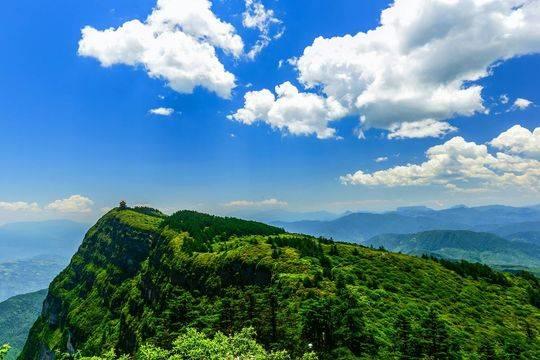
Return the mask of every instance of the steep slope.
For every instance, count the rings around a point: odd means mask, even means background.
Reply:
[[[39,316],[43,302],[48,290],[41,290],[36,292],[16,296],[8,299],[0,303],[0,344],[9,344],[11,348],[7,355],[6,360],[11,360],[17,358],[24,345],[30,329],[32,325]]]
[[[377,236],[367,241],[365,245],[376,247],[383,247],[392,251],[418,255],[427,254],[452,259],[461,259],[493,265],[519,265],[534,268],[540,267],[540,247],[530,244],[519,242],[513,242],[488,233],[480,233],[469,231],[447,231],[437,230],[405,235],[401,234],[390,234]]]
[[[246,326],[253,326],[260,343],[271,349],[287,349],[296,357],[311,347],[324,359],[356,358],[362,356],[370,358],[421,357],[444,358],[472,357],[492,351],[502,356],[513,355],[534,358],[540,356],[540,310],[540,292],[536,278],[504,275],[483,269],[484,276],[474,280],[464,272],[458,273],[446,268],[439,262],[301,235],[287,234],[282,229],[258,223],[183,211],[168,217],[149,209],[114,209],[103,217],[88,233],[70,264],[51,284],[41,315],[32,328],[20,359],[52,359],[56,352],[78,352],[88,355],[98,355],[113,348],[119,353],[133,353],[145,342],[166,348],[190,326],[210,334],[220,331],[226,334],[236,333]]]

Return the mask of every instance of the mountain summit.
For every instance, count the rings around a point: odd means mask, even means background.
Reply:
[[[135,354],[147,343],[169,350],[175,340],[191,327],[211,336],[218,331],[228,335],[237,334],[247,327],[255,329],[257,341],[267,349],[288,351],[294,358],[312,350],[322,359],[388,358],[480,358],[493,352],[511,358],[539,358],[540,302],[538,281],[534,277],[503,274],[472,264],[459,268],[439,261],[386,252],[305,235],[287,233],[282,229],[255,222],[213,216],[190,211],[181,211],[169,216],[150,208],[112,209],[92,227],[69,265],[51,284],[41,314],[32,329],[20,359],[53,359],[64,353],[98,356],[113,349],[118,354]]]

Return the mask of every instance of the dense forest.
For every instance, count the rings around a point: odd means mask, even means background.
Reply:
[[[32,328],[20,359],[86,358],[193,359],[247,358],[252,359],[495,359],[540,359],[540,288],[537,278],[528,273],[503,274],[483,265],[409,256],[310,236],[287,233],[282,229],[254,222],[184,211],[168,216],[149,208],[117,208],[109,212],[91,228],[70,264],[51,284],[41,315]]]
[[[40,291],[14,296],[0,303],[0,345],[9,343],[10,349],[6,354],[6,360],[15,360],[25,344],[29,330],[34,322],[38,317],[41,311],[43,301],[47,293],[46,289]]]

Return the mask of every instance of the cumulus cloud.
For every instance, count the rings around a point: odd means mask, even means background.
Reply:
[[[118,64],[144,67],[150,77],[162,79],[174,90],[181,93],[191,93],[195,87],[203,87],[224,98],[229,98],[235,85],[235,76],[226,70],[216,54],[216,47],[235,57],[239,57],[243,52],[244,45],[241,37],[237,35],[233,26],[218,19],[211,10],[211,2],[207,0],[158,0],[156,6],[144,22],[137,20],[130,20],[118,27],[101,30],[88,26],[83,28],[78,51],[79,55],[93,57],[99,60],[102,66],[107,67]]]
[[[248,58],[254,59],[262,50],[268,46],[273,39],[279,39],[283,34],[285,29],[279,19],[275,17],[274,11],[265,7],[260,0],[245,0],[246,9],[242,15],[242,22],[244,27],[250,29],[257,29],[260,34],[258,39],[254,46],[247,53]]]
[[[237,200],[224,204],[224,206],[229,207],[243,208],[250,207],[250,208],[257,207],[284,207],[288,205],[288,203],[274,198],[262,200],[261,201],[243,200]]]
[[[150,113],[154,115],[165,116],[169,116],[173,114],[174,113],[174,109],[170,108],[160,107],[158,108],[156,108],[149,110]]]
[[[522,98],[518,98],[514,101],[513,105],[513,109],[525,110],[527,108],[532,105],[533,105],[533,102],[529,100]]]
[[[389,130],[388,138],[390,139],[399,138],[397,139],[408,138],[442,137],[451,132],[457,131],[457,128],[444,121],[437,121],[430,119],[411,122],[406,122],[392,125]]]
[[[492,74],[494,65],[514,57],[540,52],[540,1],[510,0],[397,0],[382,12],[379,27],[366,32],[330,38],[318,37],[295,62],[299,75],[299,80],[307,91],[316,90],[322,92],[322,100],[327,99],[339,103],[347,115],[361,116],[362,127],[385,129],[393,132],[407,127],[403,123],[413,123],[414,131],[400,131],[394,137],[440,136],[455,129],[446,123],[438,127],[432,124],[459,116],[468,116],[487,111],[482,96],[483,87],[475,82]],[[317,132],[333,133],[333,129],[328,128]],[[427,131],[419,130],[426,125]],[[285,123],[281,128],[288,128]]]
[[[0,201],[0,210],[8,211],[12,212],[19,211],[29,211],[33,212],[40,211],[41,209],[36,202],[29,203],[20,201],[16,202],[8,202]]]
[[[387,161],[388,159],[388,157],[377,157],[374,161],[378,163]]]
[[[244,107],[228,118],[250,125],[258,121],[262,121],[277,129],[296,135],[306,135],[315,134],[318,138],[322,139],[335,137],[335,129],[328,127],[329,122],[343,117],[346,111],[339,102],[330,97],[322,97],[316,94],[299,92],[297,88],[288,81],[275,88],[275,94],[266,89],[246,93]]]
[[[426,153],[427,160],[419,164],[408,164],[370,173],[361,171],[343,176],[341,180],[344,184],[393,187],[400,186],[414,186],[437,185],[443,186],[450,190],[467,191],[484,191],[488,189],[510,187],[518,187],[540,191],[540,165],[538,149],[538,138],[540,134],[540,127],[532,132],[519,126],[515,126],[489,142],[492,147],[501,151],[494,153],[490,152],[487,145],[468,142],[461,137],[455,137],[442,144],[429,148]]]
[[[85,213],[93,211],[91,208],[94,203],[91,199],[80,195],[73,195],[68,198],[55,201],[46,206],[46,209],[60,212],[65,213]]]
[[[516,125],[501,134],[490,142],[490,145],[504,152],[514,155],[526,156],[540,161],[540,128],[537,128],[531,131],[519,125]]]

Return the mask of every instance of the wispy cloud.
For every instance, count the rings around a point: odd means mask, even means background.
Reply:
[[[35,202],[30,203],[21,201],[11,202],[0,201],[0,210],[8,211],[12,212],[19,211],[27,211],[36,212],[41,210],[41,209],[37,203]]]
[[[242,15],[243,19],[243,27],[250,29],[257,29],[260,34],[257,41],[247,54],[248,58],[253,59],[265,48],[270,44],[272,40],[277,40],[284,34],[285,28],[280,20],[276,18],[273,10],[265,8],[265,7],[260,0],[245,0],[246,9]]]
[[[47,205],[46,209],[60,212],[65,213],[87,213],[92,211],[92,205],[95,203],[87,197],[79,195],[73,195],[68,198],[64,199],[56,200]]]
[[[149,110],[150,113],[154,115],[165,116],[169,116],[173,114],[174,113],[174,109],[170,108],[160,107],[158,108],[156,108]]]
[[[288,206],[288,203],[274,198],[267,199],[258,201],[248,200],[237,200],[229,202],[223,205],[226,207],[247,208],[262,207],[284,207]]]

